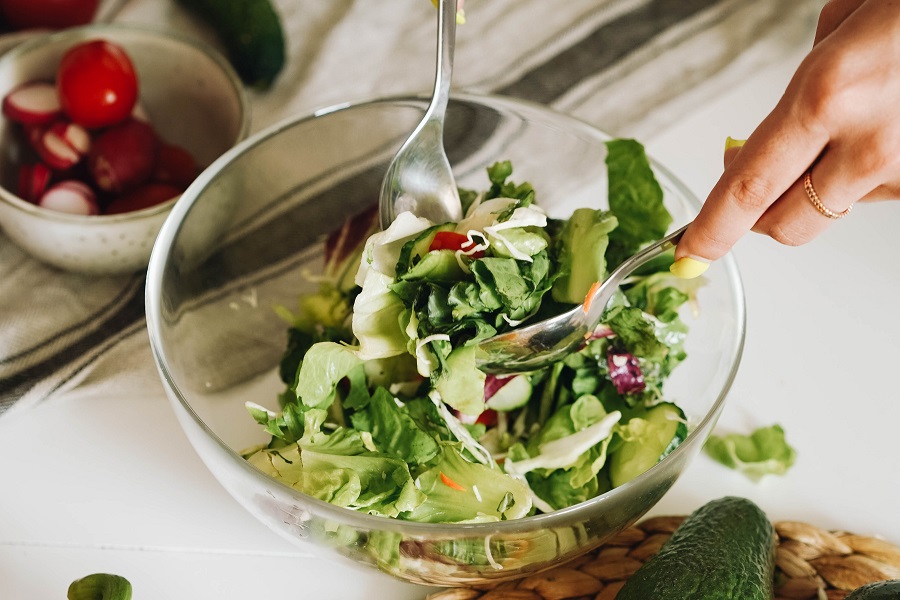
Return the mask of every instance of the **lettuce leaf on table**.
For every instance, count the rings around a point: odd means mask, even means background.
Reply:
[[[759,428],[748,435],[734,433],[722,436],[711,435],[704,446],[705,452],[715,460],[728,467],[743,473],[755,481],[769,474],[783,475],[794,463],[797,452],[787,443],[783,428],[776,424],[771,426]]]

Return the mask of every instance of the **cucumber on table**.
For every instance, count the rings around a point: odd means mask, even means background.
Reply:
[[[662,459],[683,441],[688,435],[685,415],[679,407],[670,403],[662,403],[647,409],[640,409],[630,414],[630,418],[639,418],[647,421],[649,425],[642,435],[624,442],[610,457],[610,478],[613,486],[618,487],[643,473]]]
[[[725,497],[709,502],[689,516],[654,556],[632,575],[616,596],[616,600],[771,600],[773,596],[773,584],[775,560],[775,534],[773,525],[759,507],[749,500],[735,497]]]
[[[225,49],[232,64],[245,84],[262,89],[270,87],[285,64],[285,43],[281,20],[270,0],[175,0],[214,29]]]
[[[899,579],[871,583],[861,587],[846,596],[845,600],[895,600],[900,599],[900,581]]]

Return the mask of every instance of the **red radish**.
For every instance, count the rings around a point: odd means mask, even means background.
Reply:
[[[156,165],[151,179],[156,182],[169,184],[186,188],[198,174],[198,166],[193,157],[182,147],[172,144],[160,144]]]
[[[159,204],[175,197],[182,193],[183,188],[160,183],[152,183],[143,186],[112,200],[103,214],[117,214],[139,210]]]
[[[24,164],[19,168],[18,185],[18,195],[22,198],[30,202],[37,203],[47,188],[51,180],[52,172],[48,166],[42,163],[35,163],[33,164]]]
[[[43,29],[60,29],[89,23],[94,17],[100,3],[99,0],[0,0],[0,16],[6,23],[14,29],[26,29],[30,28]]]
[[[87,216],[100,214],[94,191],[84,183],[73,180],[66,180],[51,187],[40,199],[38,203],[41,207],[70,214]]]
[[[151,126],[135,119],[130,119],[106,130],[93,141],[88,158],[88,167],[97,186],[103,191],[119,193],[135,188],[149,180],[154,168],[158,152],[159,141]]]
[[[25,83],[11,91],[4,97],[2,104],[2,114],[11,120],[27,126],[36,126],[49,124],[61,114],[61,105],[54,85],[41,82]]]

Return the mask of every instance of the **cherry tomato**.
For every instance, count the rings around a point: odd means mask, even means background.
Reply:
[[[434,238],[429,246],[429,251],[440,250],[465,250],[470,244],[468,237],[460,233],[449,231],[440,231],[436,233]],[[480,258],[484,256],[484,251],[478,251],[471,254],[471,258]]]
[[[138,97],[138,83],[135,69],[124,49],[117,45],[104,40],[93,40],[75,46],[67,51],[60,63],[57,74],[57,88],[63,110],[74,122],[89,128],[101,128],[118,123],[130,116]]]
[[[15,30],[33,28],[59,29],[86,24],[92,21],[99,5],[99,0],[0,0],[0,14],[9,26]]]

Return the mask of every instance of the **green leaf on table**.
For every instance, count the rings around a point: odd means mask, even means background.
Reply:
[[[705,445],[705,452],[717,461],[731,468],[742,472],[752,479],[757,480],[768,474],[783,475],[794,463],[796,454],[794,449],[787,443],[782,426],[776,425],[760,428],[748,435],[738,434],[730,434],[723,436],[711,435]]]

